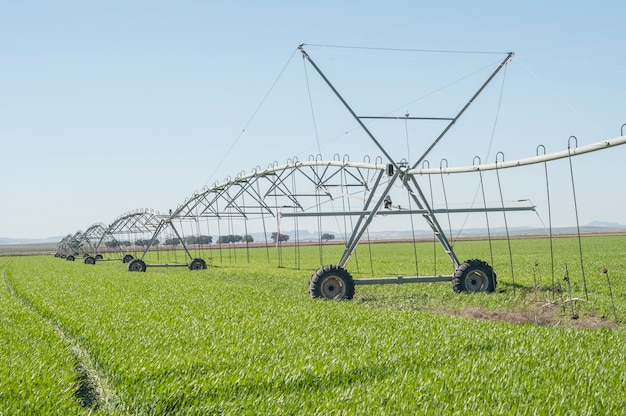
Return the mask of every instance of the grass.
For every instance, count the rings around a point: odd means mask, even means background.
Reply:
[[[11,283],[13,261],[9,259],[0,259],[0,273],[3,277],[1,282],[0,303],[0,415],[25,414],[77,414],[86,413],[77,400],[76,385],[77,362],[68,345],[49,320],[41,316],[29,305],[28,300],[15,292]]]
[[[610,270],[618,320],[626,316],[623,276],[625,237],[584,238],[583,252],[589,301],[577,304],[578,321],[562,310],[557,296],[552,304],[550,267],[544,240],[514,240],[514,283],[511,276],[506,242],[494,242],[494,262],[498,275],[498,292],[491,294],[456,295],[448,283],[409,285],[358,286],[354,301],[330,302],[308,298],[308,279],[319,263],[317,247],[283,248],[282,267],[277,267],[276,252],[272,252],[268,263],[265,248],[247,251],[223,250],[221,261],[214,250],[210,269],[192,272],[184,268],[148,268],[147,273],[128,273],[120,262],[99,262],[95,267],[50,257],[0,258],[0,269],[5,283],[0,292],[3,313],[0,412],[44,414],[287,414],[619,414],[626,403],[622,365],[625,360],[623,326],[614,320],[603,267]],[[391,275],[414,273],[413,244],[360,246],[357,272],[354,257],[348,265],[355,276]],[[577,240],[557,240],[557,282],[562,284],[563,265],[567,260],[574,297],[585,297],[577,256]],[[463,259],[479,257],[491,263],[488,242],[460,242],[454,247]],[[337,262],[342,246],[324,246],[323,256],[327,263]],[[536,325],[534,319],[507,319],[525,314],[555,318],[550,325]],[[438,254],[438,273],[451,273],[449,262]],[[420,274],[431,274],[435,263],[430,260],[419,263]],[[429,243],[416,246],[420,256],[432,255],[433,245]],[[95,399],[91,404],[81,403],[81,385]],[[478,316],[485,319],[468,319],[463,316]]]

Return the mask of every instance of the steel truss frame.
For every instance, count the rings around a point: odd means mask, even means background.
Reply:
[[[373,284],[452,280],[456,291],[466,290],[489,291],[495,290],[496,281],[493,269],[482,261],[467,261],[472,263],[460,263],[436,217],[437,212],[430,207],[427,199],[415,178],[418,174],[436,174],[478,171],[513,167],[572,156],[624,143],[624,137],[586,147],[553,154],[540,156],[512,162],[497,162],[491,165],[475,166],[457,169],[440,169],[430,170],[418,168],[437,144],[441,141],[451,128],[500,71],[515,55],[510,51],[496,68],[454,117],[436,119],[449,122],[412,166],[408,169],[395,161],[363,122],[364,119],[387,119],[391,117],[361,116],[356,113],[304,49],[302,44],[299,48],[303,57],[315,70],[366,134],[387,159],[387,172],[392,176],[384,192],[378,199],[370,198],[366,204],[366,212],[371,205],[371,210],[360,215],[355,231],[348,243],[343,255],[336,267],[332,265],[321,268],[312,276],[310,290],[312,296],[350,298],[354,291],[349,273],[342,270],[366,229],[384,202],[385,195],[395,181],[401,181],[426,221],[436,236],[455,267],[455,273],[451,276],[442,276],[353,280],[353,284]],[[422,120],[434,120],[436,118],[419,117],[411,119]],[[502,211],[510,210],[503,206]]]
[[[152,242],[165,226],[170,226],[179,235],[172,221],[197,221],[202,218],[213,219],[240,219],[245,220],[272,218],[280,228],[280,218],[296,218],[336,216],[353,216],[357,218],[356,223],[348,237],[344,251],[337,264],[324,266],[312,276],[310,289],[312,297],[351,298],[354,291],[353,285],[418,282],[453,281],[455,289],[474,291],[495,291],[495,273],[486,263],[479,261],[469,264],[458,259],[445,232],[436,217],[441,214],[480,212],[533,211],[535,206],[495,207],[451,209],[433,209],[417,180],[419,176],[481,171],[514,167],[574,156],[623,144],[626,140],[624,136],[580,148],[518,160],[457,168],[448,167],[436,169],[419,167],[429,154],[504,66],[512,59],[514,53],[509,53],[454,117],[435,119],[449,122],[412,166],[393,159],[363,122],[366,118],[389,118],[357,115],[300,44],[301,54],[313,67],[355,120],[386,158],[375,163],[335,159],[327,160],[312,158],[306,161],[293,160],[284,165],[271,165],[264,169],[257,168],[248,174],[241,174],[233,179],[229,178],[197,192],[154,227]],[[352,279],[345,267],[374,218],[379,215],[421,215],[431,229],[455,268],[454,274],[448,275],[395,277]],[[404,191],[409,210],[384,206],[391,189],[397,189],[398,183]],[[345,201],[359,200],[358,208],[353,209],[351,204]],[[407,116],[408,119],[425,120],[429,118]],[[342,209],[337,209],[335,204],[341,204]],[[187,256],[191,257],[186,247]]]
[[[185,253],[190,263],[148,264],[152,267],[188,267],[194,269],[201,269],[206,268],[206,263],[201,259],[194,259],[187,247],[184,240],[172,223],[171,216],[161,214],[157,211],[145,209],[139,209],[127,213],[120,216],[110,225],[101,239],[98,245],[100,245],[106,236],[110,236],[115,242],[115,235],[126,235],[130,234],[141,235],[149,235],[150,237],[145,247],[140,250],[142,253],[140,257],[136,258],[129,254],[124,254],[122,250],[122,262],[128,263],[128,271],[145,271],[148,265],[144,260],[151,247],[153,247],[159,235],[166,229],[171,229],[182,245]],[[117,244],[121,251],[122,249],[121,244]]]
[[[82,231],[80,230],[73,234],[69,234],[60,241],[57,247],[57,251],[55,255],[57,257],[63,258],[70,261],[75,261],[75,256],[79,254],[78,250],[81,244]]]
[[[85,263],[90,264],[90,260],[86,260],[89,258],[93,258],[90,253],[95,253],[97,249],[95,244],[103,233],[105,232],[105,226],[101,223],[97,223],[90,226],[86,231],[77,231],[75,234],[67,236],[59,243],[56,256],[64,258],[70,261],[74,261],[76,257],[82,255]]]
[[[353,234],[336,268],[331,265],[318,271],[312,276],[310,290],[312,296],[333,297],[352,297],[353,291],[350,273],[344,272],[344,267],[365,231],[384,202],[386,194],[396,181],[400,181],[407,190],[410,197],[422,213],[424,219],[429,226],[457,270],[461,264],[424,193],[413,175],[408,174],[409,169],[395,161],[365,124],[363,119],[385,119],[389,117],[377,116],[361,116],[357,114],[342,96],[300,44],[299,48],[303,57],[315,70],[366,134],[386,158],[387,170],[391,178],[384,192],[378,199],[370,198],[367,202],[365,208],[370,213],[360,216]],[[448,122],[439,134],[413,165],[410,169],[414,169],[422,163],[430,152],[442,139],[505,65],[511,60],[514,54],[510,51],[501,62],[454,117],[436,119]],[[377,284],[410,282],[443,281],[453,280],[454,275],[449,276],[441,276],[375,279]],[[480,271],[481,279],[479,290],[495,290],[495,274],[491,268],[483,268],[481,263],[480,268],[486,272]],[[355,280],[353,284],[372,284],[372,280]],[[421,120],[434,120],[427,117],[410,118]],[[469,275],[475,272],[470,270]],[[410,119],[407,114],[406,120]]]

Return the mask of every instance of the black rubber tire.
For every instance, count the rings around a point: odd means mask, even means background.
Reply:
[[[58,253],[55,253],[54,257],[58,258],[62,256]]]
[[[95,265],[96,261],[95,257],[91,256],[88,256],[84,258],[84,264],[93,265]]]
[[[146,270],[146,266],[145,262],[140,259],[133,259],[129,262],[128,263],[127,270],[131,272],[145,272]]]
[[[192,260],[191,261],[188,266],[189,270],[203,270],[207,268],[206,262],[202,259],[200,258],[196,258]]]
[[[103,260],[103,255],[99,254],[96,254],[95,257],[96,260]]]
[[[135,258],[132,255],[128,254],[122,258],[122,262],[124,263],[128,263],[132,261]]]
[[[74,261],[75,259],[76,258],[72,255],[68,255],[66,258],[66,260],[70,261]]]
[[[491,266],[487,263],[481,260],[475,259],[464,261],[455,271],[452,281],[454,291],[458,293],[465,292],[473,293],[480,292],[494,292],[497,284],[496,274]]]
[[[316,271],[312,276],[310,282],[309,290],[311,298],[338,299],[352,299],[355,292],[355,285],[351,274],[345,269],[336,265],[325,265]]]

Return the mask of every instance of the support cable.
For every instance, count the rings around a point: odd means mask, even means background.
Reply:
[[[352,215],[347,220],[344,215],[344,236],[346,241],[348,241],[347,230],[347,221],[349,221],[351,229],[354,230],[354,223]],[[354,258],[355,269],[357,274],[360,274],[360,268],[358,254],[356,249],[353,254]],[[347,183],[346,178],[346,172],[345,167],[342,170],[342,184]],[[347,200],[348,211],[351,212],[351,198],[348,197],[343,200]],[[349,195],[349,191],[346,186],[345,192]],[[344,207],[345,210],[345,204]]]
[[[281,232],[280,221],[281,215],[276,215],[276,227],[277,227],[275,243],[277,252],[278,260],[278,267],[281,268],[283,267],[282,260],[282,253],[281,236]],[[277,207],[279,207],[277,194],[276,192],[274,193],[275,205]]]
[[[317,126],[315,114],[310,86],[305,57],[303,55],[302,59],[304,70],[306,83],[309,102],[310,109],[313,125],[317,146],[317,150],[320,155],[322,153],[321,148]]]
[[[501,111],[502,100],[503,96],[505,83],[506,79],[507,70],[508,66],[505,66],[503,70],[502,82],[500,88],[500,92],[496,112],[494,121],[491,133],[491,135],[487,152],[486,160],[489,159],[493,144],[495,136],[495,134],[499,119],[499,115]],[[496,163],[497,161],[497,155],[496,157]]]
[[[412,235],[413,250],[414,254],[415,270],[415,277],[419,276],[419,272],[417,251],[416,242],[414,221],[413,214],[410,214],[411,229]],[[407,167],[410,163],[410,144],[408,128],[408,119],[410,114],[406,111],[404,120],[405,128],[405,135],[407,150]],[[402,187],[408,191],[408,188],[406,184],[406,177],[402,177]],[[408,198],[409,204],[409,210],[412,211],[412,207],[411,198]],[[431,198],[432,196],[432,184],[429,176],[429,182],[431,186]],[[436,256],[435,258],[435,265],[436,263]],[[428,162],[424,161],[426,163]]]
[[[289,58],[272,84],[244,126],[244,127],[237,137],[235,139],[225,154],[215,168],[205,183],[206,186],[210,181],[219,170],[225,161],[246,131],[248,127],[256,116],[274,88],[280,79],[296,53],[300,50],[296,48]]]
[[[211,266],[213,263],[212,261],[213,257],[213,251],[211,247],[212,238],[211,236],[210,225],[210,221],[208,217],[207,216],[206,221],[207,237],[206,242],[208,245],[208,261],[209,259]]]
[[[504,221],[506,235],[508,247],[511,274],[513,289],[514,297],[516,293],[514,269],[510,237],[507,218],[502,191],[500,177],[498,169],[496,169],[496,174],[499,192],[502,209]],[[504,159],[504,155],[501,151],[496,154],[496,163],[498,159],[498,155],[502,155],[502,159]]]
[[[374,273],[373,260],[372,252],[371,247],[371,240],[369,232],[367,228],[366,233],[368,241],[368,246],[367,244],[368,249],[370,268],[371,277],[375,277]],[[373,188],[369,191],[372,192],[376,189],[378,181],[374,175],[371,179],[375,184]],[[363,191],[363,200],[368,200],[367,193],[369,188],[365,187]],[[370,184],[370,173],[368,169],[367,176],[367,181],[366,183]],[[351,224],[353,233],[355,229],[351,218]],[[352,239],[352,233],[350,237]],[[367,207],[367,205],[363,208]]]
[[[570,156],[568,159],[569,160],[570,174],[572,186],[573,196],[577,229],[577,233],[579,250],[579,257],[583,282],[584,289],[585,293],[585,300],[588,301],[588,294],[585,276],[585,272],[584,268],[581,236],[577,203],[573,171],[572,160]],[[571,139],[575,139],[577,147],[577,140],[575,136],[571,136],[568,140],[568,153],[571,146]]]
[[[451,223],[451,219],[446,189],[443,172],[440,176],[442,185],[442,189],[444,198],[446,213],[449,229],[449,234],[451,239],[450,243],[452,248],[454,246],[454,242],[453,237]],[[443,170],[443,163],[445,160],[446,168],[449,162],[445,158],[440,161],[440,170]]]
[[[295,240],[294,257],[294,262],[296,270],[300,270],[300,247],[299,228],[298,217],[294,215],[294,236]],[[292,194],[297,195],[295,175],[292,174]],[[294,211],[298,209],[294,208]]]
[[[551,269],[552,295],[553,301],[555,294],[555,270],[554,261],[553,238],[553,234],[552,215],[551,208],[550,189],[549,182],[548,167],[547,162],[544,162],[545,181],[548,210],[548,220],[549,242],[551,265]],[[543,149],[544,155],[547,151],[543,145],[539,145],[536,152],[539,157],[539,148]]]
[[[500,88],[500,92],[499,97],[498,104],[493,125],[489,145],[487,151],[486,159],[488,159],[492,148],[496,129],[498,122],[500,112],[505,82],[506,70],[507,66],[504,66],[503,74],[504,74]],[[469,213],[468,213],[462,226],[457,235],[458,238],[464,228],[466,223],[469,218]],[[478,191],[478,188],[472,202],[472,207],[475,201]],[[442,173],[442,166],[440,163],[440,173]],[[481,187],[482,185],[482,172],[481,174]],[[475,162],[473,166],[476,166]],[[447,166],[447,160],[446,163]],[[443,182],[443,176],[442,179]]]
[[[248,225],[248,218],[247,214],[244,214],[243,218],[244,224],[244,238],[246,246],[246,255],[247,263],[249,264],[250,263],[249,242],[250,244],[247,223]],[[241,193],[241,201],[242,209],[246,210],[245,209],[244,207],[246,207],[245,200],[245,193]]]
[[[320,211],[320,207],[321,201],[319,189],[317,189],[315,193],[316,205],[316,210],[318,214],[316,216],[317,220],[318,238],[318,251],[320,266],[324,266],[323,255],[322,240],[321,236],[322,232],[322,224],[321,215],[319,215]]]
[[[404,122],[405,126],[405,135],[407,151],[407,165],[409,164],[411,160],[410,153],[410,145],[408,129],[408,119],[410,114],[407,111],[405,114],[405,118]]]
[[[418,260],[416,243],[415,230],[414,224],[413,213],[409,214],[411,224],[412,238],[414,256],[415,268],[415,277],[419,276]],[[411,199],[413,198],[408,198],[409,208],[409,212],[412,212],[412,204]],[[434,244],[436,244],[436,237],[433,239],[435,240]],[[435,265],[436,263],[436,253],[435,255]],[[406,178],[402,178],[403,180]],[[435,274],[433,275],[436,275],[436,271]],[[432,187],[431,190],[432,192]]]
[[[234,236],[235,234],[234,227],[234,223],[232,211],[229,207],[228,224],[228,228],[229,236]],[[229,242],[228,244],[229,246],[229,250],[230,260],[231,264],[233,261],[233,259],[236,264],[237,262],[237,258],[236,251],[234,247],[234,244],[230,242],[230,237],[228,238]]]
[[[265,219],[265,211],[262,207],[261,211],[261,215],[263,231],[265,243],[265,245],[267,260],[268,265],[271,263],[270,258],[269,248],[269,244],[267,234],[267,229]],[[257,193],[259,195],[261,195],[258,177],[256,181]]]
[[[449,50],[435,50],[421,49],[399,48],[371,47],[358,46],[340,45],[309,44],[304,43],[299,46],[301,47],[306,46],[319,47],[334,48],[349,49],[372,50],[388,51],[399,52],[408,52],[431,53],[461,54],[495,54],[500,55],[505,54],[508,52],[485,51],[471,51]]]
[[[433,233],[433,248],[434,274],[432,275],[436,276],[437,274],[437,244],[438,240],[436,235],[437,234]],[[430,204],[433,209],[434,209],[434,198],[432,182],[431,178],[429,176],[429,184],[430,200]],[[430,167],[430,163],[426,160],[422,163],[422,166],[426,166]]]
[[[195,223],[195,256],[196,258],[200,258],[204,257],[203,244],[201,234],[200,222],[198,216],[193,216],[193,220]],[[194,227],[192,224],[192,232]]]
[[[485,216],[487,231],[489,248],[490,254],[490,258],[492,267],[494,266],[492,240],[488,213],[487,208],[483,178],[483,173],[479,171],[480,188],[482,195],[483,202],[483,206],[485,210]],[[480,159],[477,155],[474,159],[475,162],[478,158],[478,162],[480,165]]]
[[[221,230],[221,224],[220,226],[221,221],[221,217],[218,216],[217,226],[218,230],[218,240],[217,240],[220,258],[220,263],[223,263],[222,242],[221,237],[222,237]]]
[[[188,252],[188,251],[185,247],[185,236],[183,228],[182,219],[179,218],[178,222],[179,222],[180,231],[180,235],[179,240],[180,240],[180,244],[182,244],[184,249]],[[175,263],[178,263],[178,252],[177,245],[174,245],[174,249]],[[171,222],[171,226],[175,233],[176,233],[176,229],[173,224]]]

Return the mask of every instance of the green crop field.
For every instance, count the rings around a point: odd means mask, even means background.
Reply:
[[[623,414],[626,404],[626,335],[622,322],[626,317],[626,236],[585,236],[579,247],[577,238],[554,239],[554,278],[548,239],[523,239],[508,241],[458,241],[454,248],[462,259],[479,258],[493,264],[499,279],[495,293],[455,294],[450,283],[357,286],[353,301],[312,300],[308,293],[309,278],[321,262],[337,263],[342,246],[216,249],[201,253],[210,265],[206,270],[149,267],[145,273],[130,273],[120,261],[101,261],[92,266],[48,256],[0,257],[0,415],[32,414],[175,415],[247,414],[376,415],[435,414]],[[362,245],[346,267],[356,277],[442,274],[452,274],[450,261],[431,243]],[[552,291],[553,281],[561,290]]]

